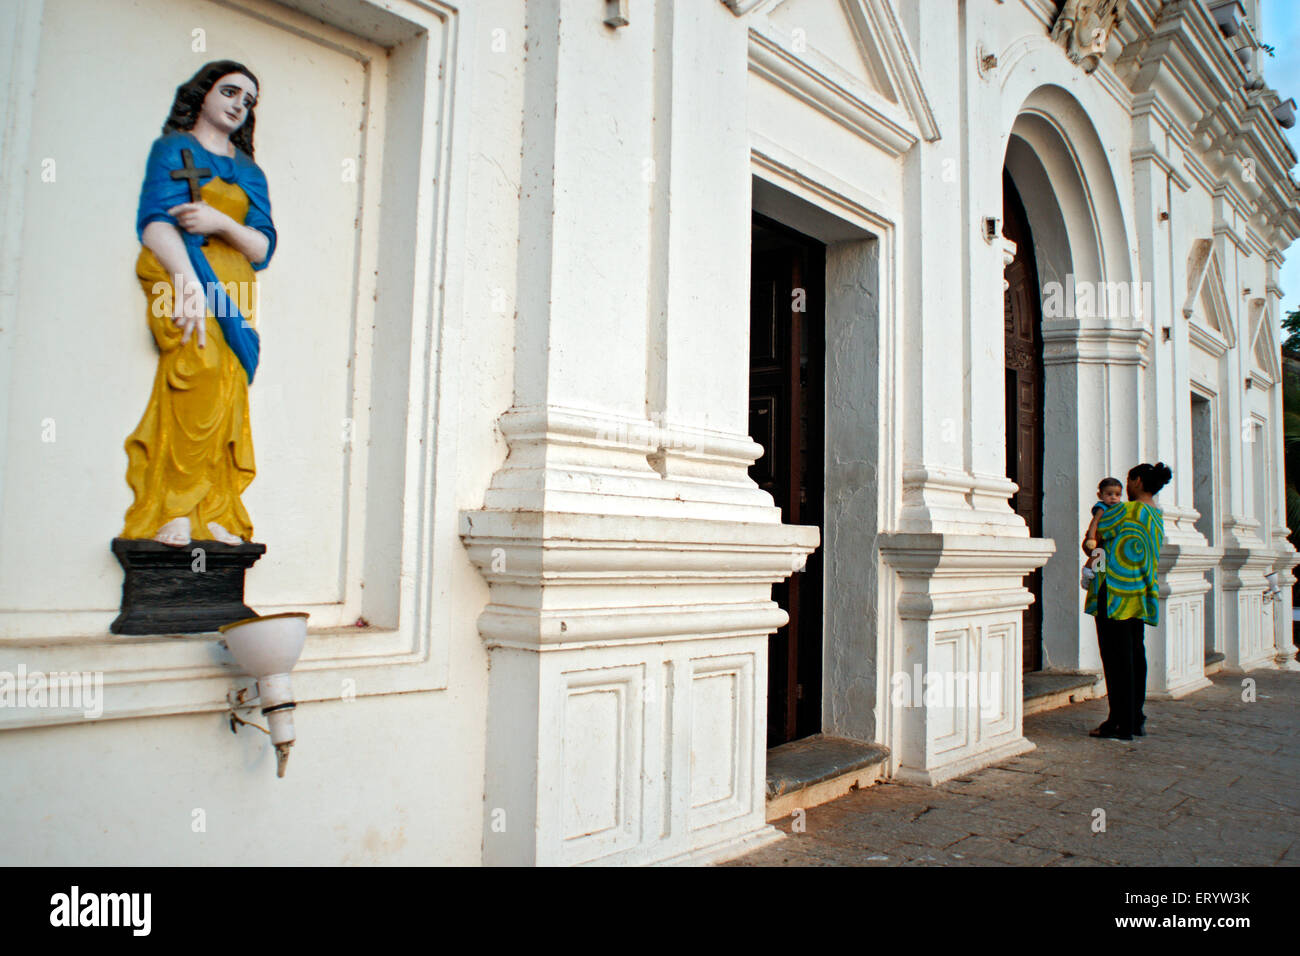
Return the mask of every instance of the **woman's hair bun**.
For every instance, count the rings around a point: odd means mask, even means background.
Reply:
[[[1153,465],[1148,463],[1139,464],[1129,471],[1129,477],[1140,480],[1144,491],[1152,495],[1156,494],[1169,483],[1172,477],[1172,470],[1162,462],[1158,462]]]
[[[1172,470],[1162,462],[1158,462],[1154,465],[1147,466],[1149,470],[1142,478],[1144,490],[1151,494],[1158,494],[1160,490],[1168,484],[1172,477]]]

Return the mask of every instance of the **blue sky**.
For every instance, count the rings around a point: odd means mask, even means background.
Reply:
[[[1269,86],[1275,88],[1283,100],[1294,96],[1300,103],[1300,0],[1261,0],[1261,41],[1275,48],[1275,57],[1263,56],[1265,79]],[[1296,241],[1286,254],[1287,260],[1283,267],[1280,284],[1285,294],[1282,304],[1282,314],[1300,307],[1300,241]],[[1283,131],[1296,151],[1300,154],[1300,122],[1295,128]]]

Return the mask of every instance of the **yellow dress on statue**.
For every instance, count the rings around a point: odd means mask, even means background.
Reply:
[[[189,517],[193,539],[210,539],[208,524],[212,521],[248,542],[253,536],[253,525],[240,497],[255,476],[246,373],[227,343],[217,321],[209,310],[205,324],[207,345],[200,349],[196,333],[182,345],[182,330],[172,321],[172,281],[152,251],[142,246],[135,269],[148,300],[148,322],[160,354],[150,400],[139,425],[124,443],[128,458],[127,480],[135,499],[126,514],[123,538],[150,539],[171,519]],[[254,306],[255,270],[242,253],[213,235],[202,250],[216,275],[251,326],[255,324]],[[203,201],[243,224],[249,208],[249,198],[240,187],[214,177],[200,189]]]

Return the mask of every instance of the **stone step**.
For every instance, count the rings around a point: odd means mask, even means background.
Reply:
[[[889,749],[879,744],[818,734],[773,748],[767,752],[767,821],[771,821],[788,815],[798,808],[806,809],[833,800],[851,791],[872,785],[885,774]]]
[[[1205,675],[1207,676],[1217,673],[1222,670],[1226,659],[1226,655],[1219,652],[1210,652],[1205,655],[1204,670]]]
[[[1030,672],[1023,675],[1023,717],[1098,697],[1101,675],[1088,672]]]

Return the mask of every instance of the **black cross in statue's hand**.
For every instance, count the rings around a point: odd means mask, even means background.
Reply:
[[[191,202],[201,202],[201,198],[199,182],[200,178],[213,175],[209,168],[195,168],[193,161],[191,149],[181,149],[183,168],[170,171],[170,177],[176,180],[187,180],[188,184]],[[205,236],[201,243],[207,245],[207,240]]]
[[[188,180],[190,199],[191,203],[201,201],[199,182],[200,178],[213,175],[209,168],[196,168],[193,162],[192,151],[188,149],[181,149],[181,156],[184,168],[171,171],[170,176],[176,180]]]

